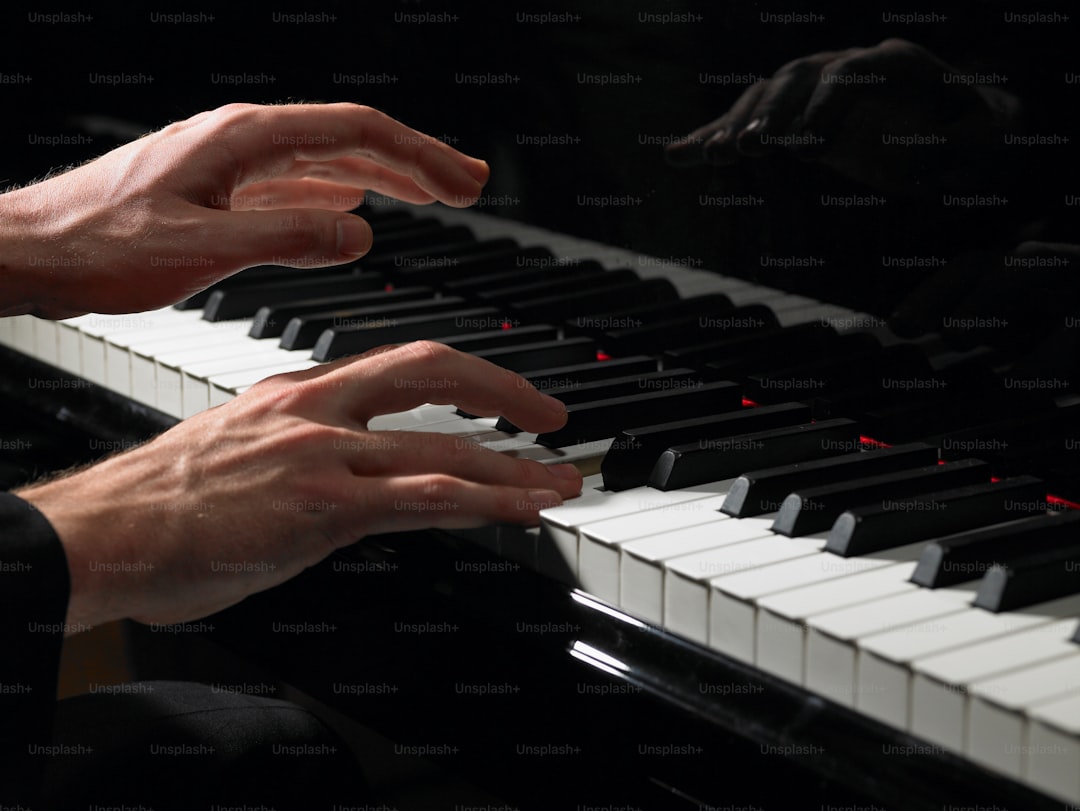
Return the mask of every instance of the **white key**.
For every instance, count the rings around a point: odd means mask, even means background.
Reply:
[[[811,616],[878,599],[886,595],[913,591],[920,587],[908,581],[915,568],[915,561],[886,565],[880,568],[777,593],[759,599],[755,648],[756,652],[755,665],[797,684],[805,684],[806,642],[807,619]]]
[[[14,334],[14,317],[0,317],[0,345],[8,346],[13,348]]]
[[[248,370],[263,370],[268,375],[273,373],[275,369],[295,362],[311,359],[309,350],[288,351],[272,346],[266,350],[232,357],[186,363],[178,370],[163,365],[159,369],[159,396],[169,394],[172,390],[170,386],[174,378],[179,381],[181,401],[168,400],[168,406],[180,408],[180,417],[191,416],[209,407],[209,378],[219,375]],[[159,400],[159,409],[171,413]],[[165,386],[161,380],[164,372]]]
[[[858,679],[859,642],[869,636],[902,626],[919,624],[920,633],[933,633],[943,626],[935,621],[940,618],[966,609],[974,596],[978,581],[971,581],[951,588],[914,590],[808,618],[806,647],[805,687],[849,706],[857,705],[859,691],[877,691],[885,688],[881,685]]]
[[[44,362],[56,365],[59,354],[59,329],[56,321],[39,318],[33,324],[34,336],[34,344],[36,356]]]
[[[670,559],[664,562],[664,627],[703,644],[707,644],[709,631],[709,605],[710,580],[720,575],[742,571],[819,552],[824,547],[826,532],[797,538],[774,535],[759,537],[707,551]],[[759,518],[741,519],[739,523],[769,520],[765,515]],[[752,524],[747,530],[753,532]]]
[[[1077,693],[1080,689],[1080,650],[1073,655],[990,679],[974,682],[969,687],[971,698],[966,737],[968,743],[967,754],[972,760],[1014,778],[1022,777],[1023,756],[1026,739],[1027,713],[1036,705]]]
[[[723,514],[717,514],[706,521],[698,521],[690,526],[626,542],[618,547],[618,574],[621,606],[627,611],[656,624],[665,624],[665,561],[762,537],[772,537],[770,530],[772,518],[733,519]],[[734,479],[725,481],[729,486]]]
[[[27,315],[10,316],[11,343],[11,347],[33,358],[37,356],[35,344],[35,331],[34,322],[38,320],[35,316]]]
[[[802,557],[715,578],[710,581],[709,608],[710,612],[708,645],[712,648],[751,664],[757,661],[758,600],[767,596],[881,568],[899,562],[916,561],[924,544],[916,543],[863,556],[846,558],[827,552]],[[790,658],[791,651],[773,646],[768,653],[786,657],[779,662],[772,662],[774,672],[787,673],[791,680],[801,679],[801,664],[797,670]],[[801,663],[801,643],[799,647]]]
[[[204,347],[218,346],[226,324],[234,332],[245,329],[244,325],[233,322],[222,322],[221,326],[212,324],[210,329],[195,328],[191,325],[172,326],[148,331],[132,331],[108,336],[104,343],[106,385],[115,391],[134,397],[132,385],[133,367],[133,353],[138,354],[151,361],[166,353]],[[196,325],[203,322],[191,322]]]
[[[1075,805],[1080,803],[1080,693],[1075,693],[1067,697],[1037,705],[1030,712],[1026,765],[1023,776],[1025,781],[1036,788]]]
[[[592,523],[583,528],[579,543],[579,565],[581,586],[592,594],[616,605],[620,605],[620,546],[629,541],[667,533],[686,527],[728,517],[718,512],[727,493],[711,497],[694,500]]]
[[[912,676],[912,663],[918,659],[1049,623],[1056,619],[1072,618],[1080,614],[1080,597],[1069,597],[1015,611],[996,613],[973,607],[962,612],[937,618],[932,625],[932,634],[923,623],[898,628],[859,640],[858,689],[856,693],[856,705],[861,712],[904,730],[910,728]]]
[[[229,373],[209,378],[208,383],[210,395],[209,407],[214,407],[225,403],[237,396],[240,392],[249,388],[267,377],[278,374],[305,370],[320,365],[318,362],[309,359],[300,361],[281,367],[277,367],[270,371],[260,369]]]
[[[374,417],[368,421],[368,429],[372,431],[399,430],[423,430],[423,425],[444,422],[455,418],[462,419],[456,416],[456,407],[452,405],[438,405],[426,404],[407,411],[380,415]]]
[[[58,367],[72,374],[79,375],[81,370],[80,326],[82,322],[92,318],[93,314],[81,315],[58,323],[58,354],[57,363]]]
[[[730,487],[730,482],[716,482],[684,490],[662,491],[646,486],[620,491],[600,490],[604,479],[598,474],[587,478],[582,497],[567,502],[559,507],[541,511],[541,538],[563,559],[576,577],[578,573],[578,542],[581,529],[591,523],[621,516],[639,513],[651,509],[717,495]]]
[[[965,749],[966,715],[968,711],[968,683],[1076,653],[1076,645],[1069,640],[1078,625],[1075,618],[1055,622],[1006,636],[920,659],[914,663],[915,670],[912,687],[912,733],[959,753]]]
[[[106,340],[110,337],[128,333],[135,333],[155,336],[172,323],[183,323],[188,330],[208,331],[196,317],[198,311],[183,311],[168,310],[119,316],[93,315],[89,320],[79,323],[79,340],[82,365],[80,374],[90,380],[105,385],[107,381],[106,368],[107,357]]]

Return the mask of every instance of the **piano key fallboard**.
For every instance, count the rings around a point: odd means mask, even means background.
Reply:
[[[576,589],[576,603],[630,628],[652,627],[681,653],[734,661],[959,760],[1055,799],[1080,804],[1080,511],[1062,509],[1078,496],[1074,462],[1047,452],[1047,430],[1061,442],[1080,422],[1080,407],[1002,388],[979,357],[936,352],[934,342],[898,343],[874,317],[808,298],[469,211],[381,206],[369,209],[377,239],[372,254],[352,265],[313,272],[271,267],[246,270],[175,308],[124,316],[87,315],[56,323],[25,316],[0,320],[0,344],[158,412],[161,427],[232,399],[268,375],[307,368],[384,343],[429,337],[514,369],[568,404],[568,428],[537,437],[496,418],[474,418],[447,406],[428,406],[372,419],[371,430],[427,430],[462,436],[505,453],[549,463],[572,460],[587,473],[582,497],[544,512],[540,528],[493,527],[454,533],[456,541]],[[570,653],[618,677],[619,667],[582,641]],[[1032,459],[1048,460],[1045,469],[1021,469]]]

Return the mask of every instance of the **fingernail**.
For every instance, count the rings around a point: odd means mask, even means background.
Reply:
[[[341,218],[337,223],[337,245],[339,254],[351,256],[361,256],[367,253],[371,246],[373,237],[369,224],[361,218],[356,217]]]
[[[575,480],[580,478],[580,474],[574,464],[563,464],[551,465],[547,468],[556,478],[567,480]]]
[[[486,183],[490,176],[490,168],[486,161],[474,158],[470,158],[467,171],[468,173],[477,183],[482,184]]]
[[[563,503],[563,499],[557,492],[549,490],[532,490],[528,492],[528,498],[534,508],[539,509],[545,509],[561,505]]]

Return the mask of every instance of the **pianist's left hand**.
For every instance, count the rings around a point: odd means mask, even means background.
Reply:
[[[461,439],[433,433],[367,431],[367,422],[377,414],[394,413],[425,403],[454,403],[477,415],[505,415],[527,431],[551,431],[566,423],[566,408],[513,373],[440,344],[419,342],[267,379],[225,405],[198,414],[149,443],[77,473],[18,492],[50,520],[66,551],[72,585],[67,622],[77,627],[128,617],[145,622],[169,623],[199,618],[288,579],[366,534],[427,527],[462,528],[495,522],[536,523],[539,510],[580,493],[582,478],[572,465],[546,467],[537,462],[510,458]]]
[[[318,268],[353,260],[371,248],[371,230],[362,218],[344,213],[358,206],[366,188],[413,203],[441,202],[460,207],[475,203],[489,174],[486,162],[470,157],[371,108],[343,103],[272,106],[233,104],[170,125],[73,170],[0,196],[0,316],[27,313],[57,319],[89,312],[116,313],[139,312],[172,304],[243,268],[266,263]]]

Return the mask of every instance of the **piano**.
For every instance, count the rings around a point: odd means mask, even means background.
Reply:
[[[157,634],[204,635],[317,700],[388,735],[404,755],[423,755],[486,786],[513,808],[1070,808],[1080,804],[1080,477],[1066,450],[1080,424],[1080,408],[1072,399],[1005,385],[984,352],[947,352],[932,336],[901,342],[872,314],[471,211],[403,206],[374,198],[366,208],[377,236],[374,251],[354,265],[314,272],[268,267],[245,271],[175,308],[127,316],[87,315],[56,323],[25,316],[0,320],[3,392],[113,451],[234,397],[269,374],[302,369],[382,343],[424,337],[449,343],[516,370],[570,405],[567,429],[539,438],[503,422],[432,405],[372,420],[371,430],[436,430],[542,462],[573,461],[587,474],[582,497],[543,512],[541,526],[366,537],[287,584],[203,621]]]

